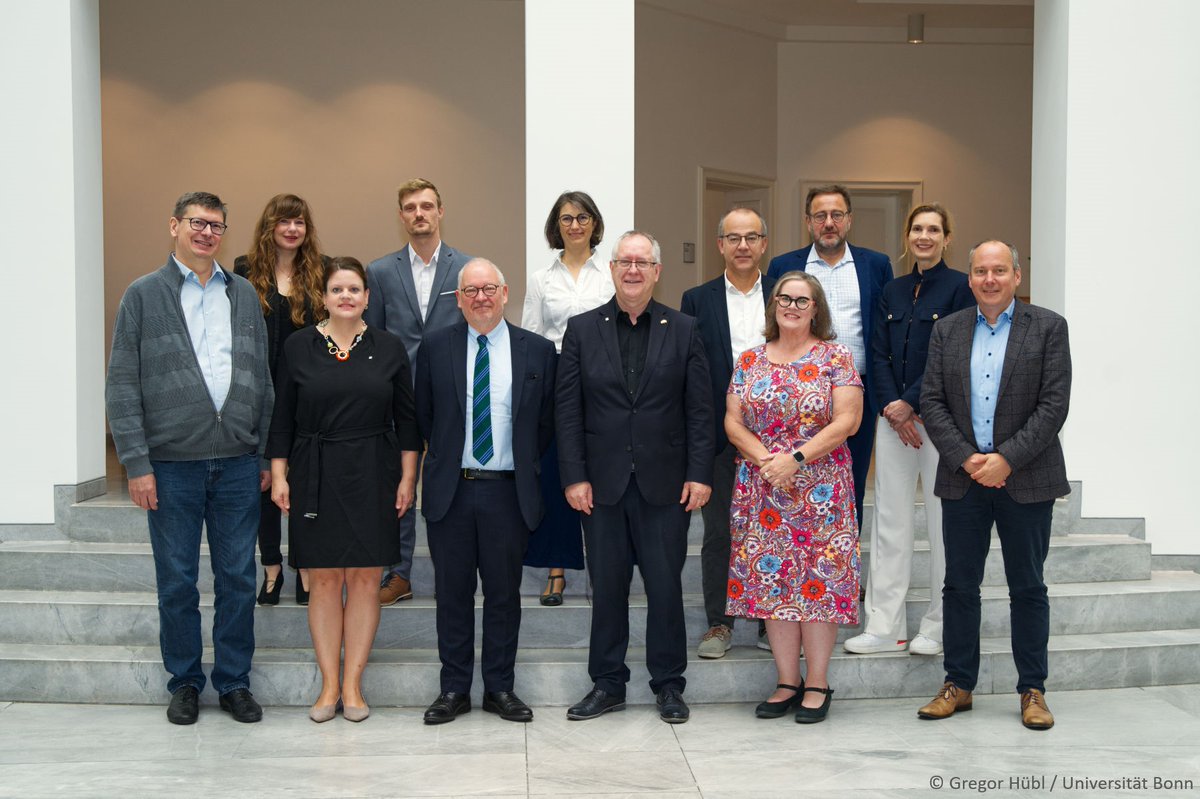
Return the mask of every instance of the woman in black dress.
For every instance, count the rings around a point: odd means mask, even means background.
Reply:
[[[292,194],[278,194],[269,200],[255,227],[250,252],[237,258],[234,264],[235,272],[250,281],[257,292],[266,322],[270,371],[275,382],[279,382],[278,365],[283,344],[292,333],[315,322],[314,311],[322,307],[324,261],[309,205],[301,198]],[[262,496],[258,541],[264,576],[258,599],[259,605],[278,605],[282,588],[281,517],[268,489]],[[307,604],[306,576],[302,571],[296,585],[297,604]]]
[[[328,319],[291,336],[283,348],[267,454],[272,459],[272,499],[289,518],[289,563],[310,572],[309,625],[323,688],[309,715],[317,723],[332,719],[341,704],[345,719],[361,722],[369,713],[360,685],[380,618],[378,589],[383,567],[400,558],[396,519],[411,508],[415,492],[417,452],[422,443],[415,423],[411,369],[403,342],[385,331],[367,327],[362,317],[369,298],[363,266],[353,258],[333,258],[324,272],[323,306]],[[339,661],[343,646],[345,655],[339,687]]]

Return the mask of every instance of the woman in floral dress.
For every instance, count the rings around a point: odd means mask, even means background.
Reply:
[[[755,709],[760,718],[779,718],[795,706],[797,723],[824,721],[833,691],[828,685],[827,670],[840,624],[857,624],[860,560],[850,455],[844,441],[859,426],[862,410],[862,385],[849,350],[835,343],[830,312],[819,280],[803,272],[789,272],[778,280],[766,311],[766,344],[744,352],[735,368],[727,396],[726,431],[739,452],[731,513],[732,542],[728,610],[730,615],[764,619],[779,677],[775,692]],[[799,658],[802,645],[808,666],[807,685],[800,675]]]

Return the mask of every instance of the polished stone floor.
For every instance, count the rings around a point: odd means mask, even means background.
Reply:
[[[1047,696],[1058,723],[1052,731],[1034,732],[1019,726],[1016,695],[977,697],[974,711],[936,723],[916,719],[917,699],[835,700],[828,722],[811,726],[753,719],[750,705],[697,705],[690,723],[672,726],[660,722],[651,706],[637,706],[587,722],[567,722],[563,708],[535,707],[536,721],[527,725],[504,722],[479,710],[441,727],[424,727],[419,708],[377,708],[362,725],[337,720],[317,726],[298,708],[267,708],[263,723],[242,726],[208,704],[194,727],[169,726],[162,707],[0,703],[0,796],[28,798],[55,796],[92,797],[433,797],[474,796],[655,797],[659,799],[768,796],[824,797],[965,796],[1042,797],[1052,792],[1074,796],[1195,796],[1200,790],[1200,685],[1062,692]],[[1173,787],[1155,786],[1154,779],[1176,781]]]

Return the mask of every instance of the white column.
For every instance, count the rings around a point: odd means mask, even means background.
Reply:
[[[3,269],[6,304],[0,408],[4,444],[0,467],[0,524],[44,524],[54,521],[54,485],[76,485],[104,476],[103,337],[103,234],[101,168],[99,22],[98,0],[42,0],[4,3],[0,40],[0,102],[5,118],[0,133],[0,227],[5,231]]]
[[[606,261],[612,240],[634,224],[635,58],[635,0],[525,0],[526,129],[526,235],[527,275],[549,266],[552,257],[542,230],[554,200],[565,190],[583,190],[592,196],[604,216],[606,235],[601,247]]]
[[[1132,14],[1128,0],[1038,0],[1035,7],[1035,60],[1032,252],[1037,268],[1032,300],[1064,312],[1071,326],[1074,378],[1071,412],[1063,439],[1070,478],[1082,481],[1084,516],[1146,517],[1146,534],[1156,554],[1200,554],[1200,537],[1196,536],[1197,455],[1200,451],[1200,426],[1194,419],[1200,388],[1197,358],[1200,269],[1196,262],[1196,223],[1200,216],[1200,102],[1200,50],[1194,40],[1200,25],[1200,4],[1190,0],[1144,0]]]

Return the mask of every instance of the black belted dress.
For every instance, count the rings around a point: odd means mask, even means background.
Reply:
[[[401,474],[401,451],[422,448],[414,411],[411,367],[402,341],[385,331],[369,327],[344,362],[331,355],[323,335],[312,326],[292,334],[285,343],[276,384],[276,398],[266,456],[288,459],[290,496],[287,560],[293,568],[332,568],[387,566],[401,558],[394,501]]]

